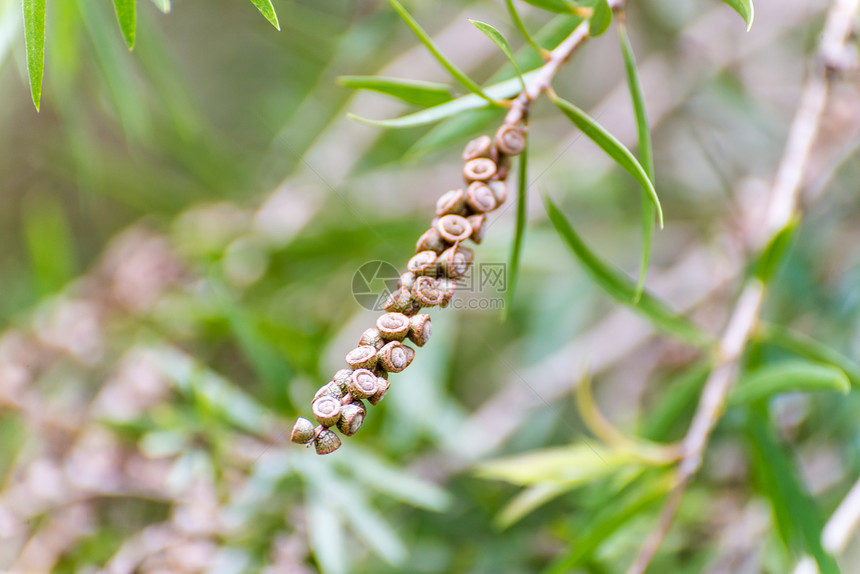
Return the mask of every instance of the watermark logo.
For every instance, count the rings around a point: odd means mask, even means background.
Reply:
[[[374,311],[382,311],[387,300],[391,294],[398,289],[398,282],[400,274],[395,266],[385,261],[371,261],[361,265],[354,274],[352,282],[352,293],[357,303],[363,308]]]

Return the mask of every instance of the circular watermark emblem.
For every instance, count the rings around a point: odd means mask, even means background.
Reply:
[[[396,267],[385,261],[370,261],[360,266],[354,274],[352,282],[352,293],[357,303],[364,308],[373,311],[381,311],[390,295],[398,289],[398,282],[400,274]]]

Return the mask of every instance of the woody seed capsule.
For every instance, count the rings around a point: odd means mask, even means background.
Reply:
[[[507,182],[495,180],[488,182],[488,185],[492,191],[496,200],[497,207],[501,205],[506,201],[508,193],[508,187],[506,183]]]
[[[507,124],[503,124],[498,130],[495,135],[495,147],[502,153],[506,155],[516,155],[522,152],[525,147],[525,133],[521,128]]]
[[[440,218],[436,225],[441,236],[446,240],[452,243],[460,242],[466,239],[470,236],[472,231],[471,227],[466,219],[459,215],[449,214]]]
[[[417,278],[415,283],[412,288],[412,293],[415,300],[423,307],[431,307],[441,303],[443,295],[439,289],[435,279],[427,276],[423,276]]]
[[[372,369],[376,363],[376,348],[369,345],[362,345],[351,350],[345,357],[347,364],[354,369],[363,368],[367,368]]]
[[[473,253],[470,249],[458,246],[450,248],[441,255],[438,260],[442,273],[449,278],[454,279],[462,278],[466,273],[473,258]]]
[[[448,247],[446,243],[435,226],[433,226],[418,239],[416,246],[416,252],[427,251],[432,251],[438,254],[445,250]]]
[[[402,341],[408,334],[410,327],[410,320],[406,315],[399,313],[388,313],[381,316],[377,320],[377,328],[381,335],[386,340],[395,340]]]
[[[312,409],[314,416],[320,424],[326,427],[334,425],[340,417],[341,407],[341,401],[331,396],[321,396],[312,403]]]
[[[469,207],[476,213],[482,213],[494,210],[498,206],[492,190],[487,184],[480,182],[474,182],[467,188],[467,202]]]
[[[489,180],[497,171],[497,167],[495,162],[487,158],[476,158],[465,163],[463,173],[464,179],[468,182]]]
[[[431,325],[430,316],[426,314],[420,314],[410,318],[410,328],[408,336],[411,341],[421,348],[429,339],[431,334]]]
[[[344,406],[343,405],[341,417],[337,423],[337,427],[340,432],[346,436],[353,436],[361,427],[366,415],[366,409],[360,400],[357,400]]]
[[[392,373],[398,373],[404,370],[412,362],[415,353],[413,349],[396,341],[392,341],[384,346],[379,352],[379,363],[388,371]]]
[[[470,216],[467,219],[472,227],[473,231],[470,237],[476,244],[480,244],[482,242],[486,229],[486,215],[482,213]]]
[[[409,272],[404,272],[398,280],[398,287],[406,287],[408,290],[413,285],[416,278],[416,274]]]
[[[360,399],[367,398],[375,394],[377,390],[377,383],[378,377],[371,371],[367,369],[359,369],[354,372],[350,381],[350,392],[355,399]]]
[[[411,258],[407,265],[408,271],[417,275],[428,275],[435,276],[436,270],[436,264],[437,254],[433,251],[421,251]]]
[[[390,387],[389,381],[384,378],[380,377],[377,381],[377,389],[376,393],[372,396],[368,398],[368,402],[372,405],[378,404],[382,399]]]
[[[402,313],[408,316],[414,315],[420,308],[420,304],[412,298],[411,288],[404,287],[400,287],[397,291],[393,292],[389,297],[384,307],[385,311],[390,312],[397,312]]]
[[[321,455],[328,454],[338,449],[342,445],[340,438],[332,431],[328,429],[323,429],[316,438],[314,442],[316,452]]]
[[[469,142],[464,149],[462,156],[463,161],[467,161],[481,157],[487,157],[492,158],[494,150],[491,139],[488,135],[483,135]]]
[[[442,195],[437,202],[436,209],[436,214],[440,216],[448,214],[456,214],[461,215],[465,213],[466,209],[466,193],[461,189],[449,191]]]
[[[299,417],[293,428],[291,435],[291,442],[298,444],[306,444],[314,438],[314,424],[308,418]]]

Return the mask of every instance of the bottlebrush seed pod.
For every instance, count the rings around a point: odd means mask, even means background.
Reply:
[[[341,416],[337,424],[338,429],[344,436],[353,436],[361,427],[366,415],[366,409],[361,401],[355,401],[347,405],[343,406]]]
[[[497,206],[497,202],[494,194],[492,190],[487,184],[480,182],[474,182],[467,188],[467,202],[470,208],[475,212],[480,214],[494,210]]]
[[[299,417],[293,428],[291,435],[291,442],[298,444],[308,444],[314,437],[314,423],[307,418]]]
[[[418,277],[412,288],[412,294],[414,299],[423,307],[430,307],[438,305],[442,302],[443,294],[439,288],[435,279],[427,276]]]
[[[416,247],[416,252],[427,251],[433,251],[438,254],[445,250],[448,246],[440,234],[439,230],[434,225],[420,237],[417,242]]]
[[[416,275],[426,275],[435,276],[436,272],[436,265],[437,253],[428,250],[420,252],[411,258],[407,264],[408,271],[413,273]]]
[[[316,438],[314,442],[316,452],[321,455],[328,454],[338,449],[342,445],[340,438],[332,431],[327,429],[323,429]]]
[[[477,244],[481,243],[484,237],[486,229],[486,215],[482,213],[470,216],[467,219],[472,227],[472,235],[470,236],[471,240]]]
[[[452,247],[447,250],[440,256],[438,261],[443,274],[451,279],[458,279],[464,277],[473,258],[473,252],[467,248],[458,246]]]
[[[376,393],[377,389],[377,381],[379,377],[371,371],[367,369],[359,369],[354,372],[350,381],[350,392],[354,399],[361,399],[369,397]],[[388,346],[388,344],[378,351],[380,352]]]
[[[426,314],[418,314],[410,319],[410,328],[408,336],[410,340],[418,346],[421,347],[429,340],[431,333],[431,323],[430,316]]]
[[[377,349],[370,345],[362,345],[351,350],[345,357],[347,364],[354,369],[365,368],[372,369],[376,363],[376,355]]]
[[[471,227],[466,219],[462,216],[450,214],[440,218],[436,225],[441,236],[446,240],[452,243],[456,243],[467,239],[472,233]]]
[[[502,205],[506,201],[508,193],[508,187],[506,183],[507,182],[495,180],[488,182],[488,186],[492,189],[497,205],[497,207]]]
[[[467,161],[464,166],[463,173],[464,179],[468,182],[489,180],[497,171],[497,166],[495,162],[488,158],[477,158],[472,160]]]
[[[340,416],[341,410],[341,401],[331,396],[322,396],[312,402],[312,411],[317,421],[322,425],[326,427],[330,427],[336,423]]]
[[[461,215],[465,213],[466,209],[466,192],[462,189],[455,189],[447,192],[441,196],[437,202],[436,209],[436,215],[456,214]]]
[[[441,278],[436,281],[443,294],[443,298],[440,304],[440,308],[446,308],[454,296],[457,288],[457,282],[455,279],[445,278]]]
[[[392,341],[384,346],[379,352],[379,363],[388,371],[392,373],[398,373],[404,370],[411,363],[414,358],[415,352],[411,347],[406,346],[401,343],[396,341]]]
[[[385,312],[398,312],[410,316],[414,315],[420,309],[420,305],[412,296],[411,288],[404,287],[400,287],[397,291],[393,292],[390,296],[384,307]]]
[[[503,124],[497,131],[495,135],[495,147],[502,153],[506,155],[517,155],[521,153],[525,147],[526,142],[525,133],[521,128],[507,124]]]
[[[337,384],[332,381],[320,388],[314,395],[314,400],[324,396],[329,396],[339,400],[347,393],[346,389]]]
[[[390,387],[389,381],[381,377],[377,381],[377,390],[375,394],[367,399],[371,405],[375,405],[379,403],[382,399]]]
[[[462,155],[463,162],[482,157],[485,157],[493,159],[495,150],[490,137],[486,135],[483,135],[469,142],[464,149]]]
[[[507,179],[511,168],[511,156],[503,155],[499,158],[497,165],[497,170],[494,179],[503,181]]]
[[[367,328],[359,339],[359,346],[371,346],[378,350],[385,344],[380,331],[374,328]]]
[[[377,329],[383,338],[388,341],[393,340],[401,341],[408,335],[410,328],[410,319],[406,315],[399,313],[387,313],[377,318]]]
[[[404,272],[398,280],[398,287],[405,287],[408,289],[410,289],[414,283],[416,276],[414,273],[408,272]]]
[[[352,373],[352,369],[340,369],[334,374],[332,382],[336,385],[345,393],[348,391],[348,383],[351,377]]]

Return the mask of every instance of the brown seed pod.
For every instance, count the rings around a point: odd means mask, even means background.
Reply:
[[[412,288],[412,294],[414,299],[423,307],[429,307],[439,305],[443,299],[443,295],[439,288],[435,279],[426,276],[418,277]]]
[[[476,244],[480,244],[484,237],[486,229],[486,215],[482,213],[470,216],[467,219],[472,227],[473,231],[470,237]]]
[[[450,214],[440,218],[436,225],[441,236],[449,242],[454,243],[467,239],[471,234],[471,227],[466,219],[462,216]]]
[[[292,443],[301,444],[308,444],[314,437],[314,423],[307,418],[299,417],[293,428],[290,439]]]
[[[416,275],[426,275],[435,276],[436,272],[436,265],[437,253],[428,250],[420,252],[411,258],[407,264],[408,271],[413,273]]]
[[[347,393],[346,389],[340,386],[333,381],[331,381],[319,389],[315,394],[313,401],[323,396],[329,396],[339,400]]]
[[[381,316],[377,319],[377,328],[381,335],[386,341],[395,340],[401,341],[406,337],[409,332],[410,326],[410,320],[406,315],[399,313],[388,313]]]
[[[361,427],[366,415],[366,409],[364,405],[360,400],[356,400],[342,407],[341,417],[337,424],[338,430],[346,436],[353,436]]]
[[[392,341],[384,346],[379,352],[379,363],[388,371],[392,373],[398,373],[404,370],[412,362],[415,353],[413,349],[396,341]]]
[[[447,249],[447,244],[443,239],[435,225],[434,225],[420,237],[417,242],[416,247],[416,252],[427,251],[433,251],[438,254]]]
[[[436,280],[443,295],[443,299],[439,306],[442,308],[446,308],[455,295],[458,284],[455,279],[445,278],[441,278]]]
[[[497,206],[497,202],[494,194],[492,190],[487,184],[480,182],[474,182],[467,188],[467,203],[472,210],[477,213],[484,213],[494,210]]]
[[[377,349],[370,345],[363,345],[353,349],[346,355],[345,359],[348,365],[354,369],[365,368],[372,369],[375,365],[376,361],[375,357]]]
[[[331,396],[322,396],[312,402],[312,411],[317,421],[322,425],[326,427],[330,427],[336,423],[340,416],[341,408],[341,401]]]
[[[380,378],[377,382],[378,382],[378,388],[376,393],[372,396],[368,398],[368,402],[372,405],[375,405],[379,403],[385,395],[390,387],[390,383],[385,379]]]
[[[476,158],[466,162],[464,166],[463,173],[464,179],[468,182],[489,180],[497,171],[497,166],[495,162],[488,158]]]
[[[497,171],[494,179],[503,181],[507,179],[510,172],[511,166],[512,164],[510,156],[503,155],[499,159],[497,166]]]
[[[372,396],[377,391],[377,382],[378,378],[375,373],[367,369],[359,369],[354,372],[350,381],[350,393],[354,399],[362,399]],[[388,346],[386,344],[380,351],[380,352]]]
[[[334,374],[332,382],[345,392],[347,392],[348,388],[348,382],[351,377],[352,373],[352,369],[340,369]]]
[[[321,455],[328,454],[338,449],[342,445],[340,438],[332,431],[327,429],[323,429],[316,438],[314,442],[316,452]]]
[[[431,323],[430,316],[426,314],[418,314],[410,319],[410,328],[408,336],[410,340],[418,346],[421,347],[429,340],[431,333]]]
[[[526,141],[524,130],[518,127],[504,124],[497,131],[495,135],[495,146],[499,152],[509,156],[520,154],[525,147]]]
[[[385,312],[395,312],[402,313],[408,316],[412,316],[420,310],[420,304],[413,299],[412,295],[411,288],[401,287],[391,294],[384,307]]]
[[[436,209],[436,214],[440,216],[448,214],[457,214],[461,215],[465,213],[466,209],[466,192],[462,189],[455,189],[447,192],[441,196],[437,202]]]
[[[408,290],[413,285],[416,278],[416,274],[409,272],[404,272],[398,280],[398,287],[406,287]]]
[[[460,246],[452,247],[441,254],[438,260],[442,274],[451,279],[458,279],[464,277],[473,259],[473,253],[470,249]]]
[[[463,161],[467,161],[478,158],[483,157],[494,159],[495,150],[490,137],[486,135],[482,135],[467,144],[463,151],[462,156]]]
[[[496,199],[497,207],[501,205],[506,201],[508,193],[508,188],[507,184],[503,181],[494,180],[489,182],[488,181],[488,185],[493,192],[495,199]]]
[[[371,346],[378,350],[378,349],[382,347],[385,343],[379,330],[372,328],[366,329],[360,338],[359,343],[360,346]]]

